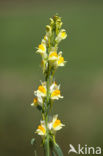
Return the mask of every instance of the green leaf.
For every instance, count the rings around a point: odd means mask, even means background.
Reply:
[[[63,156],[63,154],[61,149],[58,144],[54,143],[54,150],[57,154],[59,156]]]
[[[36,140],[34,139],[36,138],[32,138],[31,141],[31,145],[33,146]]]
[[[34,155],[37,156],[37,155],[36,146],[35,148],[36,144],[36,140],[37,139],[33,138],[31,140],[31,145],[34,146]]]
[[[52,153],[52,156],[56,156],[56,155],[54,151],[50,152]]]
[[[36,149],[34,152],[35,156],[37,156],[37,154]]]
[[[48,155],[49,145],[48,139],[45,139],[44,147],[45,153],[46,156]]]

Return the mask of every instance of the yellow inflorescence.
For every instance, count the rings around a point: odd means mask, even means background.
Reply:
[[[60,95],[60,90],[56,90],[52,92],[51,97]]]
[[[61,121],[60,120],[56,120],[53,125],[53,128],[55,128],[61,124]]]
[[[45,94],[46,94],[46,90],[43,86],[39,86],[38,89],[39,91]]]
[[[37,53],[40,54],[42,59],[41,64],[42,69],[44,76],[45,81],[43,82],[39,85],[37,90],[35,91],[34,92],[35,97],[31,106],[36,106],[36,108],[40,111],[42,115],[42,119],[36,131],[37,134],[42,136],[43,142],[44,143],[48,135],[48,145],[51,140],[49,139],[54,139],[51,137],[55,137],[55,133],[59,130],[64,126],[58,118],[58,116],[57,114],[52,117],[53,118],[49,120],[49,115],[51,107],[54,101],[54,100],[58,100],[61,98],[63,98],[63,96],[61,96],[60,87],[60,85],[57,85],[54,78],[54,75],[57,69],[65,65],[66,61],[64,61],[64,57],[62,57],[62,51],[59,51],[59,43],[67,37],[66,30],[64,29],[62,29],[62,24],[61,17],[57,16],[53,16],[53,18],[50,18],[50,24],[46,26],[46,32],[40,43],[37,48]]]

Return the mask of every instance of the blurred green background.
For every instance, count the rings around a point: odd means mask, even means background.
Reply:
[[[42,156],[42,148],[39,146],[40,138],[34,134],[40,119],[40,115],[38,111],[30,106],[34,97],[33,92],[41,82],[38,80],[43,80],[43,76],[40,67],[40,63],[41,59],[40,56],[35,54],[35,47],[37,47],[45,33],[45,25],[49,23],[49,17],[51,17],[57,13],[63,18],[64,25],[63,26],[67,31],[68,35],[67,39],[61,43],[60,48],[63,52],[65,58],[68,62],[65,67],[59,69],[55,76],[58,83],[61,83],[62,94],[64,95],[64,99],[54,103],[54,114],[58,113],[61,120],[66,125],[57,135],[57,141],[63,150],[65,156],[68,156],[69,144],[73,144],[76,149],[78,144],[96,147],[97,146],[103,146],[103,1],[97,0],[80,0],[42,1],[43,0],[33,1],[29,0],[23,1],[5,1],[0,1],[0,156],[33,156],[33,149],[30,143],[31,138],[34,137],[37,139],[37,147],[39,156]]]

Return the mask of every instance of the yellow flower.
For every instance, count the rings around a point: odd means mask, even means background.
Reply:
[[[30,105],[34,106],[32,105],[37,106],[38,105],[38,101],[37,96],[35,99],[34,97],[33,104]]]
[[[64,62],[64,57],[62,56],[62,52],[60,51],[57,55],[57,52],[56,51],[52,51],[51,53],[50,51],[49,57],[50,65],[56,67],[60,66],[64,66],[66,62],[65,60]]]
[[[50,51],[49,57],[49,61],[56,61],[58,59],[58,55],[56,51],[52,51],[51,53]]]
[[[38,106],[38,105],[42,106],[43,104],[43,99],[42,98],[38,93],[37,97],[35,97],[32,104],[30,105],[33,106]]]
[[[55,42],[59,42],[58,43],[62,40],[66,39],[67,35],[65,29],[61,29],[61,30],[55,40],[57,41]]]
[[[51,95],[51,97],[58,96],[59,95],[60,97],[60,90],[56,89],[58,90],[54,90]]]
[[[36,52],[42,53],[46,52],[46,48],[45,44],[40,44],[38,47],[38,51]]]
[[[56,120],[53,124],[53,128],[55,129],[57,127],[61,125],[61,121],[57,119]]]
[[[65,60],[64,62],[64,57],[62,57],[62,52],[59,52],[58,57],[58,59],[56,63],[57,63],[57,66],[64,66],[66,62]]]
[[[64,39],[65,39],[67,35],[65,31],[62,31],[61,34],[61,38]]]
[[[63,125],[64,127],[65,125],[61,123],[62,122],[58,119],[58,115],[54,115],[54,116],[51,122],[49,123],[48,124],[49,129],[53,131],[52,132],[58,131],[58,130],[62,129]]]
[[[42,39],[42,43],[38,46],[37,51],[37,53],[40,53],[43,58],[46,58],[47,57],[46,50],[46,44]]]
[[[37,104],[37,98],[38,97],[34,98],[34,104]]]
[[[46,82],[43,83],[39,86],[37,91],[34,92],[35,95],[41,97],[46,97],[47,90],[46,87]]]
[[[38,88],[38,89],[41,93],[46,94],[46,90],[44,86],[40,85]]]
[[[50,89],[51,97],[49,97],[53,100],[58,100],[59,98],[63,98],[63,96],[61,96],[60,91],[60,85],[58,85],[54,82],[50,87]]]
[[[58,62],[59,65],[64,62],[64,58],[63,57],[59,57]]]
[[[41,123],[38,127],[36,131],[37,134],[43,136],[47,135],[46,134],[46,130],[45,121],[41,121]]]
[[[38,48],[42,51],[45,51],[45,46],[42,44],[40,44]]]

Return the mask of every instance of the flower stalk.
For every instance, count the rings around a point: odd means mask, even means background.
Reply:
[[[61,29],[62,25],[61,17],[57,16],[52,17],[54,18],[50,18],[50,24],[46,26],[46,33],[40,44],[37,49],[37,53],[38,53],[41,55],[42,61],[41,65],[44,76],[45,81],[43,82],[40,83],[42,84],[38,87],[37,91],[34,91],[35,98],[31,106],[34,106],[41,112],[42,118],[41,122],[36,131],[36,133],[42,137],[43,145],[44,149],[45,153],[44,151],[45,156],[50,156],[50,151],[52,155],[53,156],[54,156],[57,154],[59,156],[63,156],[63,154],[59,146],[56,142],[55,137],[56,132],[62,128],[64,126],[58,118],[58,115],[54,115],[53,118],[50,114],[50,110],[53,109],[53,104],[55,100],[59,100],[59,99],[64,97],[62,95],[61,97],[60,87],[54,80],[54,75],[58,68],[59,67],[64,66],[66,62],[63,57],[61,52],[62,51],[58,52],[58,47],[59,43],[67,37],[67,35],[65,29]]]

